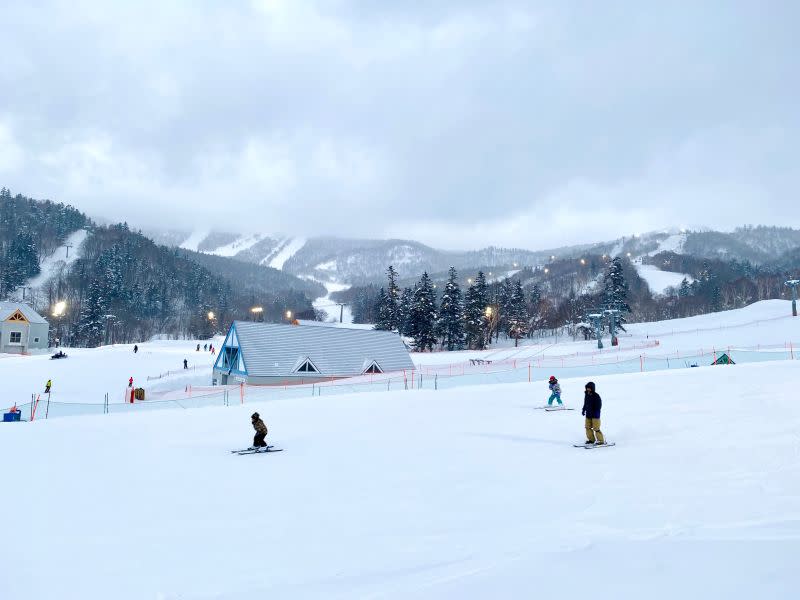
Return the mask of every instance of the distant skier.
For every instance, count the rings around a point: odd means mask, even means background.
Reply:
[[[586,444],[592,444],[601,445],[605,444],[604,437],[600,429],[601,425],[600,419],[602,403],[601,397],[596,393],[594,382],[589,381],[585,387],[585,395],[582,415],[585,416],[585,430],[587,439]]]
[[[210,350],[212,357],[215,353],[216,352],[214,347],[211,344],[210,349]]]
[[[560,397],[561,389],[557,379],[553,376],[550,376],[549,381],[549,387],[551,394],[548,400],[548,406],[552,406],[553,400],[557,400],[559,406],[563,406],[563,403]]]
[[[204,344],[203,349],[205,351],[207,351],[208,347],[208,344]]]
[[[189,360],[185,359],[183,361],[183,367],[184,369],[188,369],[188,361]]]
[[[45,387],[44,393],[49,394],[51,390],[52,383],[51,379],[48,379]]]
[[[138,353],[138,345],[134,345],[134,346],[133,350],[135,354]]]
[[[253,442],[253,447],[256,448],[267,447],[267,444],[265,440],[268,431],[267,427],[261,418],[258,412],[256,412],[251,415],[251,421],[256,433]]]
[[[198,342],[196,349],[196,351],[198,351],[199,353],[200,349],[200,345]]]
[[[132,375],[129,379],[129,387],[132,388],[133,384],[133,379]]]

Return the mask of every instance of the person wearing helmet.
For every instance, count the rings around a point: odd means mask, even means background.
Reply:
[[[552,406],[553,400],[557,400],[559,406],[563,406],[563,403],[560,397],[561,389],[557,379],[553,376],[550,376],[549,381],[549,388],[551,392],[548,402],[548,406]]]
[[[267,447],[267,444],[265,440],[268,431],[267,427],[261,418],[258,412],[256,412],[251,415],[251,421],[256,433],[253,442],[253,447],[258,448]]]

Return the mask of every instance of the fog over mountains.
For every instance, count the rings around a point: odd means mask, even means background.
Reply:
[[[583,253],[617,255],[628,255],[632,258],[668,251],[703,258],[744,261],[760,265],[780,260],[781,255],[800,248],[800,230],[779,227],[745,226],[730,232],[713,231],[708,229],[692,231],[666,230],[580,245],[532,250],[494,246],[474,250],[456,251],[440,250],[409,239],[354,239],[330,237],[295,238],[278,235],[240,234],[218,231],[151,231],[145,232],[157,243],[280,269],[297,277],[359,285],[383,280],[387,265],[394,265],[403,276],[415,277],[425,271],[431,274],[444,273],[451,265],[460,270],[489,269],[493,267],[538,267],[557,257],[578,257]]]

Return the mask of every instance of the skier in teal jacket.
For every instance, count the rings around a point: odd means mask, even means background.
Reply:
[[[548,406],[552,406],[553,400],[557,400],[559,406],[564,406],[560,397],[561,391],[560,385],[557,380],[554,376],[550,376],[549,381],[549,387],[551,394],[548,400]]]

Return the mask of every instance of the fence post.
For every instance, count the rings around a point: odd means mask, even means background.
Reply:
[[[531,381],[531,365],[529,361],[528,366],[528,383],[532,382]]]
[[[437,390],[438,390],[438,374],[436,374],[434,380],[434,389]]]
[[[49,407],[50,401],[50,397],[48,394],[48,398],[46,408],[46,414],[45,419],[47,419],[49,414]]]
[[[640,355],[640,372],[643,372],[643,357],[644,356]]]
[[[312,397],[315,396],[316,391],[315,387],[315,383],[312,383]]]
[[[793,346],[791,340],[789,344],[790,346],[790,350],[791,360],[794,360],[793,350]]]

